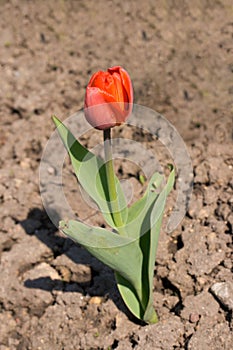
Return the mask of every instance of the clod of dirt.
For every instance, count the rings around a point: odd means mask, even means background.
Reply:
[[[30,303],[30,309],[31,313],[36,315],[41,316],[47,306],[53,303],[53,297],[51,293],[50,293],[57,284],[61,283],[60,277],[56,271],[48,263],[42,263],[29,270],[25,272],[22,277],[23,278],[25,287],[28,288],[28,292],[25,297]]]
[[[92,274],[91,267],[86,264],[82,264],[75,262],[71,260],[64,254],[59,256],[53,261],[53,264],[65,282],[74,282],[80,284],[80,286],[84,288],[90,286],[92,279]],[[78,255],[77,255],[76,259],[79,258],[80,254]]]
[[[137,335],[140,341],[135,347],[135,349],[140,350],[140,349],[149,350],[153,349],[154,350],[164,350],[171,349],[175,346],[179,347],[179,342],[181,339],[184,327],[179,318],[174,316],[168,320],[164,320],[157,324],[148,326],[138,331]]]
[[[189,341],[187,346],[187,350],[202,350],[223,349],[230,350],[232,347],[232,335],[229,331],[228,326],[226,322],[220,323],[214,325],[211,318],[205,320],[201,327],[198,328]]]
[[[211,295],[211,294],[205,291],[204,291],[198,295],[194,296],[187,296],[183,302],[184,308],[181,312],[181,317],[187,320],[193,319],[193,316],[190,316],[195,314],[200,316],[204,316],[213,317],[217,315],[219,309],[219,305]]]
[[[210,287],[212,288],[210,289],[213,294],[224,306],[230,310],[233,310],[233,283],[229,281],[225,282],[222,282],[216,283]]]

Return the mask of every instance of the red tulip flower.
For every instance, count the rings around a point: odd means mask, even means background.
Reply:
[[[131,80],[127,72],[121,66],[115,66],[107,70],[107,72],[101,71],[97,72],[92,76],[86,89],[85,102],[85,108],[84,110],[87,121],[94,127],[101,130],[105,130],[124,123],[131,113],[132,112],[133,96],[133,90]]]

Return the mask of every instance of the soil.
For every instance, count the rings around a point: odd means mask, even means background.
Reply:
[[[233,9],[231,0],[205,1],[112,1],[52,0],[48,1],[0,0],[0,63],[1,75],[0,98],[1,103],[0,116],[1,123],[0,136],[0,223],[0,350],[96,349],[148,349],[169,350],[173,349],[206,350],[232,349],[232,308],[232,272],[233,182],[232,178],[233,160],[233,134],[232,129],[233,97]],[[129,72],[134,85],[135,103],[152,108],[165,116],[176,128],[184,140],[192,160],[194,172],[193,194],[187,213],[181,224],[170,235],[162,229],[155,268],[154,303],[161,322],[154,325],[144,325],[133,318],[125,308],[115,285],[113,272],[70,240],[61,235],[49,219],[41,203],[38,169],[44,146],[55,128],[49,115],[55,114],[63,120],[82,108],[86,85],[93,72],[120,64]],[[137,168],[120,161],[116,164],[119,177],[130,180],[138,193],[142,190]],[[79,217],[93,215],[93,210],[84,206],[71,195]],[[82,139],[90,147],[99,138],[97,130]],[[153,141],[141,133],[140,140],[153,149]],[[101,217],[97,214],[92,217],[93,224],[104,225]],[[131,137],[138,135],[134,130],[127,130]],[[72,172],[67,170],[64,175],[73,179]],[[168,208],[175,198],[173,193],[169,198]]]

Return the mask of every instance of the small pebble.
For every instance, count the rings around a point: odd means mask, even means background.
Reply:
[[[206,283],[206,279],[202,277],[198,277],[197,279],[200,285],[204,285]]]
[[[54,175],[55,173],[55,169],[52,167],[48,167],[47,170],[50,175]]]
[[[19,186],[21,186],[23,181],[22,180],[22,179],[15,178],[14,180],[15,182],[15,186],[17,189],[21,187]]]
[[[200,318],[199,314],[195,313],[191,313],[189,316],[189,321],[192,323],[197,323],[198,322]]]
[[[229,280],[228,282],[222,282],[216,283],[211,287],[211,291],[220,302],[226,307],[231,310],[233,310],[233,282],[232,284]]]
[[[20,162],[20,166],[24,169],[29,169],[30,167],[30,159],[28,158],[26,158]]]
[[[102,297],[94,296],[90,298],[89,303],[90,304],[94,304],[99,305],[103,303],[103,298]]]

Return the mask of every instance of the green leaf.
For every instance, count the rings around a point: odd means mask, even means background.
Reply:
[[[161,186],[163,177],[157,173],[153,175],[150,181],[145,195],[130,208],[129,207],[128,223],[126,226],[129,236],[134,237],[138,237],[139,246],[143,256],[141,268],[138,272],[138,278],[141,279],[141,289],[139,298],[140,304],[138,306],[138,297],[133,294],[131,285],[128,281],[123,279],[117,272],[116,274],[116,278],[119,290],[125,303],[133,314],[146,322],[151,323],[157,322],[157,317],[153,307],[153,280],[155,259],[157,248],[162,219],[166,198],[174,183],[174,169],[170,175],[166,184],[159,194],[158,191]]]
[[[135,291],[131,283],[126,279],[119,273],[115,271],[115,276],[117,283],[118,288],[123,300],[128,308],[134,316],[135,316],[139,319],[143,319],[144,311],[142,307],[141,303],[138,297],[138,295]]]
[[[79,143],[73,135],[63,123],[59,119],[54,116],[53,120],[56,126],[60,136],[68,152],[76,175],[82,187],[97,204],[106,221],[111,227],[115,228],[114,221],[111,212],[111,207],[109,199],[105,165],[102,159],[96,156],[91,152]],[[128,210],[125,197],[120,185],[119,181],[116,176],[115,180],[117,186],[118,200],[124,224],[126,222],[128,214]]]
[[[136,293],[137,293],[141,290],[140,280],[138,280],[138,270],[139,272],[142,261],[142,254],[137,240],[133,240],[132,238],[124,237],[102,228],[92,227],[78,221],[71,220],[67,223],[61,220],[60,224],[60,228],[63,233],[67,235],[75,241],[83,246],[94,256],[118,273],[129,282]]]
[[[125,226],[125,230],[127,231],[129,237],[137,238],[143,234],[142,229],[144,229],[144,233],[146,233],[150,227],[151,224],[148,220],[148,228],[145,227],[145,218],[148,214],[150,209],[155,204],[158,197],[160,196],[160,200],[156,206],[156,212],[153,218],[154,224],[158,219],[160,215],[163,210],[166,198],[167,197],[163,196],[163,203],[161,203],[161,197],[159,191],[161,184],[162,186],[163,176],[157,173],[155,173],[151,178],[148,185],[147,189],[143,197],[133,204],[128,210],[128,215],[127,222]],[[142,228],[143,221],[144,224]]]
[[[143,254],[143,259],[145,268],[143,273],[148,276],[148,288],[146,292],[143,293],[147,294],[148,292],[147,299],[147,305],[143,319],[147,322],[153,318],[153,286],[154,268],[159,237],[162,221],[163,214],[165,203],[167,197],[174,185],[175,175],[174,169],[173,168],[168,178],[166,186],[162,190],[151,211],[150,222],[151,220],[151,228],[149,233],[145,237],[145,248]],[[162,207],[162,211],[158,209]],[[150,249],[147,249],[149,245]],[[155,222],[155,217],[157,219]]]

